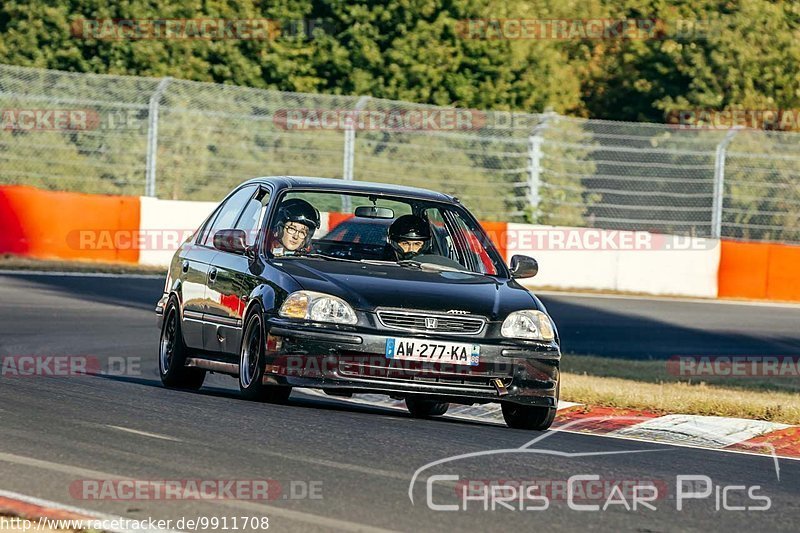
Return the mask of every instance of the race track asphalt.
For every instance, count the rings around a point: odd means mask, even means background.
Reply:
[[[497,453],[452,461],[423,471],[413,485],[414,504],[408,499],[412,475],[428,463],[459,454],[517,448],[540,434],[508,429],[494,424],[447,419],[415,420],[401,412],[295,392],[287,405],[256,404],[239,399],[235,380],[214,374],[199,393],[165,390],[159,383],[155,356],[158,334],[152,309],[163,285],[159,279],[0,274],[0,357],[29,355],[95,357],[103,369],[111,361],[126,363],[125,375],[61,376],[19,376],[0,372],[0,488],[84,508],[132,518],[228,517],[269,516],[271,531],[472,531],[565,530],[714,531],[731,530],[794,531],[800,515],[800,462],[780,459],[778,472],[771,458],[551,431],[526,453]],[[566,351],[628,357],[667,357],[674,354],[733,353],[799,353],[798,308],[605,298],[547,294],[542,297],[559,324]],[[454,481],[436,481],[429,492],[427,482],[432,473],[468,480],[536,480],[560,487],[573,475],[598,475],[601,481],[660,487],[653,509],[612,504],[604,511],[572,510],[559,492],[551,493],[548,509],[519,511],[519,501],[497,503],[494,511],[482,509],[484,500],[469,500],[467,511],[430,510],[427,495],[437,504],[463,504]],[[192,480],[272,480],[283,489],[275,500],[87,499],[80,489],[91,485],[85,480],[113,480],[118,478],[155,481]],[[683,510],[677,511],[676,484],[680,476],[708,476],[714,486],[709,498],[684,500]],[[764,501],[749,496],[769,498],[769,510],[734,510],[729,508],[762,506]],[[543,500],[528,500],[521,506],[542,507]],[[603,505],[604,498],[576,502]],[[302,497],[310,486],[318,498]]]

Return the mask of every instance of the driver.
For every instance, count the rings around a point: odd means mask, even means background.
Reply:
[[[408,260],[420,255],[428,253],[431,248],[431,232],[429,224],[419,216],[408,214],[397,218],[391,225],[388,230],[388,241],[390,245],[394,250],[398,260]]]
[[[270,250],[274,256],[294,255],[308,250],[314,233],[320,226],[320,218],[319,211],[306,201],[296,198],[284,201],[279,208],[277,214],[277,221],[273,229]]]

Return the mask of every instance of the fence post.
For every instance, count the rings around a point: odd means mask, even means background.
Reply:
[[[157,157],[158,129],[159,102],[168,84],[172,79],[171,77],[165,77],[160,82],[149,101],[148,130],[146,159],[145,196],[155,197]]]
[[[549,111],[542,115],[541,121],[531,130],[528,139],[528,192],[527,197],[528,203],[531,208],[531,213],[534,223],[537,218],[540,199],[541,173],[542,145],[544,140],[544,132],[553,118],[557,116],[555,112]]]
[[[722,214],[724,194],[725,165],[727,148],[730,143],[738,132],[741,127],[737,126],[729,130],[725,136],[716,147],[714,174],[714,186],[712,210],[712,218],[711,237],[717,239],[721,238],[722,218]]]
[[[343,175],[343,180],[352,181],[354,178],[354,159],[356,122],[358,119],[357,112],[348,117],[344,134]],[[361,96],[354,107],[355,112],[361,111],[371,96]],[[347,213],[351,210],[350,196],[342,196],[342,212]]]

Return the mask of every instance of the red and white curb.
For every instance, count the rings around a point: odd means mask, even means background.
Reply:
[[[59,521],[62,529],[71,521],[73,524],[78,523],[85,525],[80,529],[89,529],[90,525],[103,524],[101,530],[113,533],[172,533],[168,530],[162,529],[115,527],[117,525],[148,522],[144,520],[138,520],[100,513],[5,490],[0,490],[0,515],[8,515],[29,520],[32,524],[30,530],[42,530],[51,529],[55,530]]]
[[[643,411],[583,406],[574,406],[559,413],[553,429],[569,424],[569,431],[684,446],[761,454],[792,459],[800,459],[800,427],[765,421],[723,417],[677,414],[662,415]]]
[[[663,415],[646,411],[590,406],[560,401],[553,430],[605,436],[673,445],[761,454],[792,459],[800,459],[800,427],[766,421],[710,416],[675,414]],[[449,418],[505,425],[499,404],[487,404],[472,406],[451,405],[445,418]],[[381,407],[405,411],[404,402],[379,395],[367,394],[346,398],[331,396],[315,389],[297,389],[306,394],[361,405]]]

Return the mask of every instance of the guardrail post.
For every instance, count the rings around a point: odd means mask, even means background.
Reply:
[[[727,147],[741,128],[737,126],[729,130],[723,139],[716,147],[714,174],[714,183],[711,228],[711,237],[717,239],[721,238],[722,220],[722,214],[724,198],[724,189],[725,167]]]
[[[156,197],[156,179],[157,157],[159,102],[168,84],[173,79],[170,77],[165,77],[161,81],[152,95],[149,101],[148,128],[146,159],[145,196]]]
[[[532,221],[536,221],[538,217],[538,211],[540,200],[541,173],[542,147],[544,140],[544,133],[552,119],[557,116],[555,112],[550,111],[543,114],[540,122],[532,129],[528,138],[528,190],[527,197],[528,203],[531,209],[531,215]]]
[[[354,107],[354,113],[350,115],[346,121],[346,127],[344,133],[344,140],[343,179],[349,181],[354,180],[354,160],[355,140],[356,122],[358,118],[357,112],[362,110],[371,96],[361,96]],[[350,197],[346,195],[342,197],[342,212],[349,213],[351,209]]]

